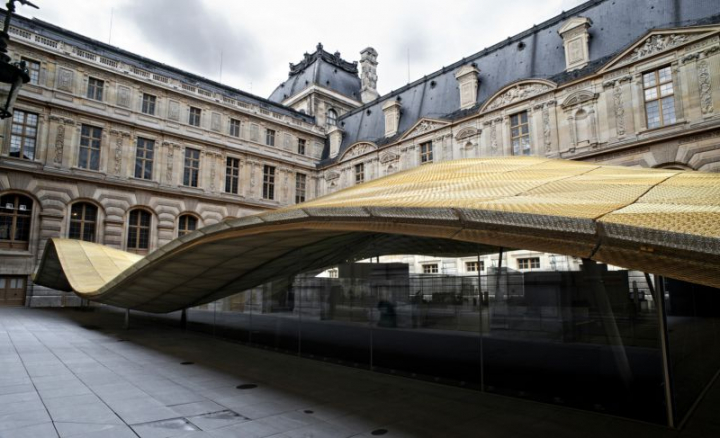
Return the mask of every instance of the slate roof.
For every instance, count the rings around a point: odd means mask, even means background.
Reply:
[[[591,0],[508,39],[478,52],[385,95],[375,101],[353,110],[340,117],[339,122],[345,133],[338,157],[329,159],[329,148],[327,144],[320,167],[333,163],[353,144],[359,141],[372,141],[378,144],[386,144],[400,137],[421,118],[454,119],[469,115],[504,86],[522,79],[541,78],[563,83],[591,74],[651,29],[708,24],[720,21],[718,0]],[[590,30],[590,65],[578,71],[566,73],[562,40],[557,31],[564,22],[575,16],[589,17],[594,23]],[[460,67],[474,62],[480,70],[480,83],[476,106],[468,110],[459,111],[459,91],[454,74]],[[402,112],[398,135],[391,139],[385,139],[382,106],[387,99],[401,98]]]
[[[280,103],[289,97],[296,95],[312,85],[318,85],[336,92],[353,100],[360,101],[360,93],[361,83],[358,73],[357,62],[348,62],[342,59],[339,52],[332,54],[324,50],[320,42],[312,54],[305,53],[302,61],[297,64],[290,63],[289,78],[275,89],[270,96],[269,100]]]
[[[130,65],[146,71],[168,77],[203,89],[211,92],[215,92],[233,99],[265,108],[280,114],[287,115],[304,121],[311,124],[315,123],[315,118],[286,106],[280,105],[270,100],[203,77],[141,56],[114,46],[95,40],[36,18],[30,19],[17,14],[13,14],[11,26],[30,30],[50,39],[63,42],[98,55]],[[7,10],[0,8],[0,17],[4,18]],[[12,35],[10,40],[19,40],[18,36]]]

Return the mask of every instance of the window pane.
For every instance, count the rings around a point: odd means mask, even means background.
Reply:
[[[672,82],[670,82],[660,86],[660,93],[662,97],[667,96],[673,94],[673,86]]]
[[[671,81],[672,78],[671,69],[670,67],[666,67],[660,70],[659,70],[658,74],[660,83]]]
[[[654,101],[646,104],[646,111],[648,124],[648,128],[652,128],[660,126],[660,121],[659,106],[658,101]]]
[[[652,73],[648,73],[643,75],[643,82],[645,87],[650,87],[656,85],[655,77],[655,73],[653,71]]]
[[[657,99],[657,88],[650,88],[645,90],[645,99],[648,100],[652,100]]]
[[[667,97],[662,99],[663,117],[664,124],[671,124],[676,122],[674,103],[674,97]]]

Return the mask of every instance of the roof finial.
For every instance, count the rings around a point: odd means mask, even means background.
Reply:
[[[317,50],[319,51],[323,49],[323,46],[321,42],[319,42],[316,47]]]

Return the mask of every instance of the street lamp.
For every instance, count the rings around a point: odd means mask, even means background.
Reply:
[[[2,32],[0,32],[0,119],[4,119],[12,116],[12,110],[21,86],[30,80],[29,74],[24,61],[17,62],[13,62],[7,53],[7,49],[10,38],[9,33],[11,17],[15,10],[15,2],[18,1],[22,4],[37,8],[37,6],[25,0],[9,0],[7,4],[7,11]]]

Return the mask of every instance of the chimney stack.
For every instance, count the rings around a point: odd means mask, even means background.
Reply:
[[[361,102],[364,104],[372,101],[378,98],[379,95],[376,89],[378,76],[377,75],[377,60],[378,54],[376,50],[371,47],[367,47],[360,52],[361,56],[360,64],[361,66]]]

